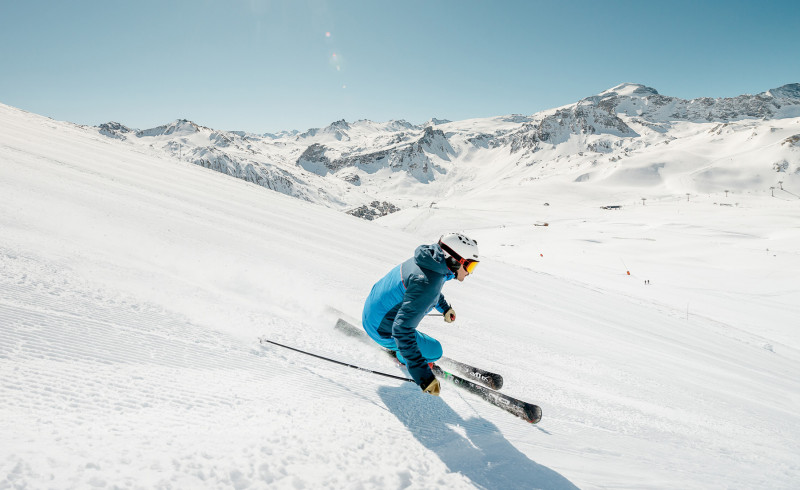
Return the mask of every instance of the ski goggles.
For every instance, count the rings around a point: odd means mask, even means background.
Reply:
[[[457,254],[449,247],[445,243],[439,242],[440,247],[446,252],[462,266],[469,274],[472,274],[476,267],[479,261],[472,259],[466,259],[462,258]]]
[[[459,262],[466,271],[470,274],[472,274],[479,262],[479,261],[468,259],[460,259]]]

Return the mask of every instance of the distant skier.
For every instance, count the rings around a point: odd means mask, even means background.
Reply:
[[[362,317],[362,324],[368,335],[380,345],[395,352],[398,360],[407,366],[410,375],[424,392],[438,396],[441,388],[428,364],[441,358],[443,351],[439,341],[418,331],[417,327],[424,316],[434,308],[443,314],[445,322],[453,322],[456,318],[456,313],[441,293],[444,282],[454,278],[461,282],[473,272],[478,263],[478,242],[458,233],[442,235],[438,243],[418,246],[413,257],[398,265],[375,284],[366,300]]]

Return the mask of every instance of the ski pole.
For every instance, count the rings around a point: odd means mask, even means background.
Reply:
[[[259,340],[261,344],[268,343],[275,345],[297,352],[338,364],[370,373],[382,376],[399,380],[413,382],[413,379],[403,377],[375,371],[355,365],[350,364],[318,355],[295,348],[275,342],[260,336]]]

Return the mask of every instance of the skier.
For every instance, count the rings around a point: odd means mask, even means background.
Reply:
[[[368,335],[378,344],[395,352],[398,360],[405,364],[411,376],[424,392],[438,396],[441,388],[428,364],[441,358],[443,351],[440,342],[416,330],[423,317],[434,308],[443,313],[444,321],[450,323],[456,320],[456,313],[441,293],[444,283],[454,278],[461,282],[473,272],[478,263],[478,251],[477,242],[459,233],[451,233],[442,236],[438,243],[418,246],[413,257],[398,265],[375,284],[366,300],[362,317],[362,324]]]

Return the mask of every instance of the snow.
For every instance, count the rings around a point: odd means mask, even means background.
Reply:
[[[756,191],[741,182],[754,174],[750,157],[761,148],[768,159],[783,154],[779,142],[799,132],[796,120],[732,122],[733,146],[715,147],[716,134],[687,123],[690,138],[664,145],[658,158],[634,152],[585,182],[573,182],[591,166],[589,160],[567,171],[547,162],[519,171],[502,148],[462,158],[447,183],[403,189],[437,204],[409,208],[371,223],[365,221],[72,125],[0,106],[0,488],[162,487],[175,488],[793,488],[800,486],[800,342],[798,180],[787,174],[782,189]],[[442,341],[446,355],[503,373],[505,393],[543,406],[544,419],[534,427],[447,384],[440,399],[426,396],[414,385],[379,377],[257,342],[258,336],[371,369],[403,375],[382,352],[334,332],[334,308],[355,319],[373,282],[415,249],[456,228],[478,239],[484,259],[473,276],[444,288],[459,317],[452,326],[427,318],[421,329]],[[716,184],[720,172],[731,172],[729,193]],[[683,193],[687,171],[702,192]]]
[[[633,96],[639,96],[656,95],[659,93],[654,89],[640,84],[630,83],[623,83],[600,93],[601,96],[608,95],[615,95],[632,97]]]

